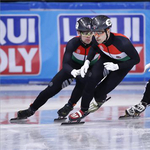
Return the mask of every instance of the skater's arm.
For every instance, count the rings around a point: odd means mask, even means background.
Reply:
[[[123,52],[125,52],[125,54],[130,58],[128,60],[120,62],[118,65],[119,65],[119,69],[123,69],[130,66],[132,67],[140,62],[140,58],[138,53],[134,46],[133,45],[129,40],[130,39],[124,38],[122,42],[123,48]]]
[[[72,55],[74,51],[75,51],[77,46],[75,44],[74,40],[71,40],[67,43],[65,51],[63,58],[63,67],[67,73],[71,73],[71,72],[74,68],[73,69],[71,65],[72,63]]]

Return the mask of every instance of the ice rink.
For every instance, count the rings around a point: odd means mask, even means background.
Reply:
[[[145,84],[135,84],[137,85],[129,84],[120,84],[115,90],[108,95],[112,97],[109,101],[104,104],[97,112],[91,114],[84,119],[85,123],[78,125],[62,126],[60,122],[53,122],[54,118],[57,118],[57,110],[62,107],[66,103],[70,96],[73,86],[74,85],[69,86],[61,91],[61,92],[52,98],[33,115],[33,116],[28,119],[27,123],[19,124],[12,124],[9,122],[10,118],[16,117],[16,111],[28,108],[29,106],[34,100],[41,90],[43,90],[47,85],[1,85],[0,88],[0,131],[0,150],[150,150],[150,107],[147,107],[144,113],[142,113],[140,118],[136,119],[119,120],[118,117],[124,114],[125,109],[132,105],[139,103],[142,97],[144,90]],[[73,112],[79,110],[80,106],[80,101],[75,107]]]

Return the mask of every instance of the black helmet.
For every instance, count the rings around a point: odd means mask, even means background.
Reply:
[[[111,21],[109,17],[104,15],[99,15],[97,16],[92,19],[92,29],[94,32],[99,31],[104,31],[106,29],[111,27],[112,25]]]
[[[77,21],[76,26],[76,30],[78,31],[82,31],[85,32],[83,31],[87,32],[91,31],[91,27],[92,19],[88,17],[85,17],[81,18]]]

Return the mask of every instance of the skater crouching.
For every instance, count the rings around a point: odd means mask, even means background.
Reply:
[[[112,25],[111,21],[109,17],[102,15],[100,15],[95,17],[92,20],[92,26],[94,34],[92,41],[92,45],[88,55],[87,59],[84,64],[81,68],[81,75],[84,79],[85,74],[86,74],[89,67],[89,64],[92,59],[95,55],[96,53],[100,53],[101,56],[99,60],[95,63],[91,69],[91,75],[88,80],[84,89],[81,101],[81,110],[77,112],[73,113],[69,115],[69,120],[72,121],[80,120],[89,114],[90,110],[92,110],[89,106],[93,98],[95,98],[97,108],[99,108],[107,99],[107,94],[113,90],[124,78],[132,68],[132,67],[140,62],[140,59],[138,54],[136,50],[133,45],[127,37],[121,34],[109,32]],[[106,76],[104,80],[102,80],[103,78],[103,71],[104,69],[108,70],[110,73]]]
[[[91,18],[87,17],[83,17],[78,20],[76,25],[76,29],[79,35],[79,36],[73,38],[67,43],[66,48],[63,59],[63,65],[62,69],[58,72],[50,82],[48,86],[42,91],[39,94],[34,101],[29,107],[28,109],[18,111],[16,120],[23,119],[25,119],[33,115],[40,107],[46,103],[48,99],[49,99],[55,95],[64,88],[64,82],[68,84],[70,84],[72,80],[72,78],[76,80],[76,84],[74,88],[70,99],[68,103],[61,109],[58,112],[59,117],[63,117],[67,116],[69,112],[73,109],[73,107],[77,102],[80,98],[82,94],[86,82],[86,78],[81,78],[80,73],[80,69],[81,67],[84,63],[85,59],[87,56],[92,43],[92,38],[93,34],[91,31]],[[99,54],[96,54],[94,58],[92,60],[90,64],[92,66],[99,58]]]

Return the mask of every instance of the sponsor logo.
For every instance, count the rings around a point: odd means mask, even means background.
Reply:
[[[39,74],[40,70],[40,65],[41,61],[40,57],[40,53],[39,28],[39,17],[36,15],[1,15],[0,18],[0,75],[32,75]]]

